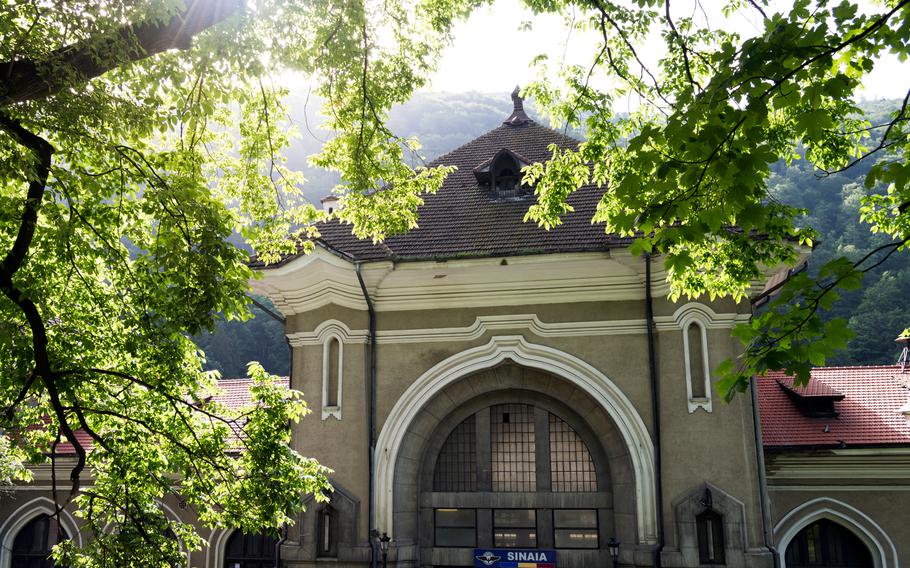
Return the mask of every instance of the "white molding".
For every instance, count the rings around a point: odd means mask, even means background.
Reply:
[[[207,568],[221,568],[224,563],[224,554],[227,541],[232,533],[238,529],[229,528],[227,529],[219,529],[213,530],[209,537],[208,545],[206,548],[206,555],[205,564]]]
[[[710,325],[716,325],[718,318],[716,313],[707,306],[696,303],[688,303],[676,310],[673,316],[677,326],[682,330],[683,349],[684,357],[683,365],[686,379],[687,407],[689,413],[694,413],[700,408],[711,414],[713,407],[713,394],[711,376],[711,367],[709,357],[707,330]],[[689,340],[689,327],[696,324],[701,339],[702,365],[703,377],[692,377],[691,354]],[[694,381],[703,382],[705,397],[694,397],[693,392]],[[735,323],[735,317],[730,321]]]
[[[322,377],[322,407],[321,418],[324,422],[330,416],[340,420],[342,419],[343,368],[344,354],[344,342],[341,337],[333,333],[329,333],[326,337],[323,344]],[[329,399],[329,391],[332,377],[330,376],[331,368],[331,348],[333,342],[337,342],[338,348],[338,354],[336,363],[337,375],[337,387],[335,395],[335,404],[330,406],[326,404]]]
[[[689,302],[676,309],[672,315],[654,317],[655,325],[658,331],[682,330],[686,323],[696,317],[704,325],[705,329],[732,329],[735,325],[750,321],[752,315],[740,313],[718,313],[708,306],[697,302]]]
[[[8,516],[0,527],[0,568],[9,568],[11,563],[11,553],[13,542],[19,531],[29,522],[40,514],[53,515],[56,510],[56,505],[52,500],[45,497],[37,497],[20,506]],[[73,539],[78,547],[82,547],[82,535],[72,515],[64,509],[60,514],[60,520],[65,530],[69,532],[69,536]]]
[[[846,503],[827,497],[820,497],[806,502],[789,511],[775,526],[774,533],[777,537],[777,548],[781,568],[786,568],[786,550],[792,540],[803,528],[820,519],[829,519],[849,529],[867,545],[870,550],[876,568],[899,568],[899,559],[896,548],[887,533],[870,517],[858,509]],[[872,534],[866,524],[878,532],[877,536]],[[888,551],[893,562],[889,564]],[[844,510],[837,511],[834,507]]]
[[[640,544],[655,544],[657,535],[655,488],[654,450],[648,431],[633,404],[618,387],[597,369],[577,357],[550,347],[529,343],[521,336],[494,336],[487,344],[463,351],[448,358],[423,373],[399,398],[384,423],[377,442],[375,459],[376,465],[375,493],[377,526],[391,534],[394,529],[394,478],[396,464],[403,440],[415,416],[434,396],[449,385],[470,374],[509,360],[521,365],[546,371],[569,381],[597,401],[612,419],[627,446],[634,473],[636,504],[637,532]]]
[[[344,322],[334,319],[329,319],[320,323],[313,331],[295,332],[286,335],[292,347],[311,345],[324,345],[329,337],[333,336],[339,339],[343,343],[367,343],[369,336],[368,330],[351,330]]]
[[[694,317],[686,323],[683,329],[684,370],[686,378],[687,407],[690,414],[701,408],[711,414],[713,406],[713,397],[710,373],[710,366],[705,325],[698,319]],[[691,326],[696,326],[701,339],[702,365],[702,377],[692,377],[691,353],[689,341],[689,331]],[[694,380],[702,382],[705,395],[704,397],[695,397],[693,393]]]
[[[578,321],[564,322],[544,322],[535,314],[479,315],[470,326],[391,330],[377,330],[377,344],[473,341],[481,338],[489,332],[509,330],[522,330],[546,338],[563,337],[624,335],[647,333],[646,319]],[[331,319],[323,321],[312,331],[288,333],[288,338],[292,346],[322,345],[329,334],[336,334],[345,343],[366,343],[369,338],[368,330],[352,330],[339,320]],[[713,314],[713,319],[700,321],[706,329],[730,329],[742,319],[742,314]],[[658,331],[673,331],[681,329],[676,316],[665,316],[664,324],[655,318]]]

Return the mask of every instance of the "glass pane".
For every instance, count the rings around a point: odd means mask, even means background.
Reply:
[[[491,407],[492,491],[519,492],[527,492],[536,491],[535,425],[533,407],[528,405],[510,404]]]
[[[593,460],[587,447],[584,442],[572,428],[566,422],[554,415],[549,414],[551,485],[553,492],[597,492],[597,480]]]
[[[536,547],[537,540],[536,537],[536,529],[522,528],[510,529],[494,529],[494,546],[508,548],[512,547],[521,548],[531,548]]]
[[[554,510],[554,526],[558,528],[597,528],[597,515],[596,510]]]
[[[582,529],[557,529],[555,532],[555,548],[598,548],[599,544],[598,539],[598,534],[596,530]]]
[[[449,436],[443,446],[437,459],[434,475],[434,491],[459,492],[476,490],[477,453],[476,446],[476,432],[475,419],[473,415],[455,428]]]
[[[476,532],[474,528],[437,527],[435,532],[436,540],[435,545],[442,547],[475,547],[475,536]]]
[[[536,511],[532,509],[499,509],[494,511],[494,527],[536,527]]]
[[[436,509],[436,526],[443,527],[475,527],[475,509]]]

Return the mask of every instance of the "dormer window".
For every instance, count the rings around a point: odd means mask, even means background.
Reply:
[[[838,413],[835,407],[835,403],[843,400],[846,396],[826,384],[817,380],[811,380],[806,386],[796,386],[791,379],[778,380],[779,386],[784,390],[803,415],[810,418],[836,418]]]
[[[529,160],[508,149],[501,149],[492,157],[475,168],[474,173],[480,186],[489,188],[492,197],[500,199],[518,198],[531,194],[529,187],[521,185],[522,174],[521,169],[531,163]]]

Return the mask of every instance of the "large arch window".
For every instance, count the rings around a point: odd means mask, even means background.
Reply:
[[[247,535],[238,530],[232,533],[225,546],[225,550],[223,568],[274,568],[276,557],[277,540],[273,537],[266,535]]]
[[[803,528],[790,542],[785,554],[787,568],[873,568],[874,564],[869,550],[859,537],[843,526],[827,519],[821,519]]]
[[[484,407],[464,419],[451,430],[439,446],[432,477],[432,494],[425,499],[433,504],[427,514],[434,524],[434,546],[439,547],[600,548],[604,540],[600,536],[600,510],[611,507],[608,496],[599,492],[604,482],[598,475],[595,460],[585,439],[570,423],[546,408],[530,404],[508,403]]]
[[[60,542],[69,538],[65,531],[60,527],[56,521],[46,514],[42,514],[37,516],[20,529],[13,542],[10,568],[52,568],[56,565],[50,557],[53,547]]]

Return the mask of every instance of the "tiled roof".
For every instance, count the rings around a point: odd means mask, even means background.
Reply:
[[[570,195],[567,201],[575,210],[563,216],[563,223],[548,231],[522,219],[535,200],[535,195],[514,199],[496,199],[489,187],[480,187],[474,174],[474,169],[490,160],[502,149],[507,149],[531,163],[546,161],[553,155],[547,146],[554,144],[562,148],[578,149],[578,141],[528,119],[516,125],[504,124],[436,159],[428,166],[453,165],[459,169],[449,175],[438,192],[424,197],[425,203],[418,210],[418,227],[405,234],[390,237],[380,245],[353,237],[351,226],[335,222],[320,224],[321,243],[355,260],[366,261],[388,259],[414,260],[592,251],[629,244],[631,239],[606,234],[602,224],[592,224],[591,220],[604,189],[591,185],[584,186]],[[292,255],[269,267],[279,266],[297,257]],[[253,259],[252,266],[263,269],[262,264]]]
[[[910,423],[901,410],[910,398],[910,391],[901,385],[906,376],[902,377],[899,366],[867,366],[863,367],[829,367],[812,369],[809,384],[805,387],[792,387],[792,378],[778,372],[757,379],[763,443],[766,449],[803,448],[839,448],[857,446],[910,445]],[[833,403],[838,417],[809,418],[801,413],[796,402],[785,392],[784,384],[806,396],[834,397],[842,393],[843,399]]]
[[[253,383],[252,379],[245,378],[241,379],[223,379],[219,381],[220,393],[212,399],[222,404],[229,409],[236,409],[248,405],[251,401],[251,396],[249,388]],[[91,438],[85,431],[77,430],[75,434],[80,443],[84,448],[89,449],[94,445]],[[75,455],[74,446],[68,442],[61,442],[57,448],[58,455]],[[276,382],[280,385],[289,387],[289,378],[282,377]]]

